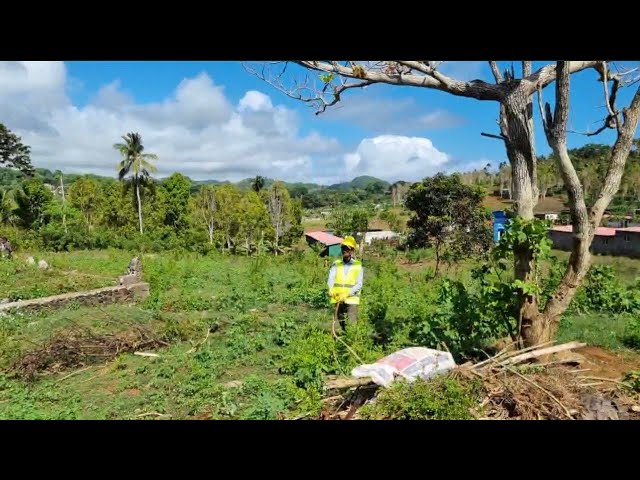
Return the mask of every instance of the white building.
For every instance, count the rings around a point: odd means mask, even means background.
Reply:
[[[363,240],[364,244],[370,245],[373,240],[390,240],[395,239],[401,237],[398,233],[388,230],[377,230],[373,231],[370,231],[365,234]],[[361,233],[357,234],[361,239],[362,237]]]

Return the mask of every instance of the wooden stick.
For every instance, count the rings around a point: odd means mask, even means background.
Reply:
[[[137,419],[138,418],[149,416],[156,416],[160,417],[165,416],[172,416],[169,414],[164,414],[157,412],[147,412],[137,415]]]
[[[326,390],[340,390],[347,389],[355,387],[373,384],[372,380],[368,377],[364,378],[338,378],[330,380],[325,383]]]
[[[158,354],[150,352],[141,352],[137,351],[133,353],[135,354],[134,355],[145,357],[151,357],[155,358],[156,357],[161,357]]]
[[[617,380],[604,377],[583,376],[580,376],[579,379],[591,380],[595,380],[607,382],[610,382],[622,385],[628,385],[624,382],[622,382]]]
[[[571,350],[584,347],[587,344],[578,342],[569,342],[569,343],[541,349],[514,356],[500,362],[503,365],[511,365],[522,362],[526,360],[563,351]]]
[[[522,354],[526,352],[542,348],[555,342],[556,341],[550,341],[534,346],[525,348],[521,350],[517,350],[509,352],[505,349],[504,349],[499,353],[493,357],[491,357],[487,360],[481,362],[473,366],[474,369],[478,368],[489,363],[494,359],[498,358],[500,356],[505,355],[505,358],[509,358],[518,355]],[[509,345],[511,345],[516,342],[511,342],[513,343]]]
[[[56,384],[61,382],[73,376],[89,369],[93,368],[93,366],[89,366],[78,370],[77,370],[63,377],[55,382],[54,383]]]

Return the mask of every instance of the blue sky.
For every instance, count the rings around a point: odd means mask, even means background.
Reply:
[[[72,172],[89,172],[114,175],[117,155],[110,146],[131,130],[140,132],[148,150],[159,154],[159,176],[178,170],[196,179],[211,178],[237,180],[258,174],[293,181],[314,181],[325,183],[348,180],[363,173],[390,180],[415,180],[440,171],[465,170],[491,163],[494,167],[507,158],[501,141],[480,136],[480,132],[497,133],[497,104],[458,97],[424,89],[378,85],[344,94],[342,103],[317,117],[305,104],[289,98],[261,80],[247,73],[239,62],[0,62],[0,120],[31,144],[35,165]],[[604,115],[602,85],[596,82],[596,72],[588,71],[572,76],[572,105],[570,128],[581,131],[594,130]],[[463,80],[492,78],[487,62],[446,62],[442,68],[446,74]],[[614,137],[610,132],[596,137],[570,135],[570,147],[590,142],[611,143]],[[538,153],[545,154],[549,152],[535,108]],[[628,102],[633,92],[629,89],[620,96],[621,104]],[[545,89],[545,101],[553,102],[553,87]],[[302,69],[291,68],[292,76],[301,77]],[[534,69],[547,62],[534,62]],[[500,62],[503,69],[511,63]]]

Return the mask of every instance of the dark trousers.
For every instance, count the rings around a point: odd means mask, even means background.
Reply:
[[[338,319],[343,332],[346,328],[346,322],[348,319],[350,323],[354,323],[357,321],[358,311],[358,305],[349,304],[341,303],[338,308]]]

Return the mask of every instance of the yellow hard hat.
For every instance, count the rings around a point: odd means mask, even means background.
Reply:
[[[357,248],[357,244],[356,241],[353,236],[347,236],[343,241],[341,244],[346,246],[352,249],[356,249]]]

